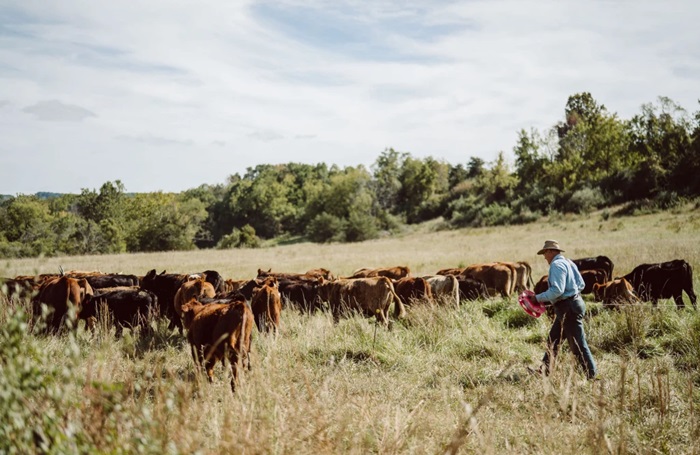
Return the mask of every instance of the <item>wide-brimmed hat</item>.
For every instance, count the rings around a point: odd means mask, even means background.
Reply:
[[[536,253],[539,255],[544,254],[545,249],[546,250],[557,250],[561,252],[562,252],[566,251],[561,248],[556,240],[546,240],[543,247]]]

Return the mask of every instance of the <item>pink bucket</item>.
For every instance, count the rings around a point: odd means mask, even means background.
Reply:
[[[533,317],[538,318],[547,311],[543,303],[539,302],[535,299],[535,293],[530,290],[524,290],[518,297],[518,301],[521,306],[525,311],[528,314]]]

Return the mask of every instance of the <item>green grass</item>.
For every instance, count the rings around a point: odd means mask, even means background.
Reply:
[[[235,397],[230,392],[228,372],[218,365],[212,385],[194,367],[184,338],[161,321],[151,321],[152,333],[126,332],[119,340],[105,320],[94,334],[80,326],[74,335],[44,337],[34,334],[14,305],[0,304],[0,453],[37,453],[42,442],[49,453],[276,453],[476,453],[697,453],[700,449],[700,370],[700,314],[690,309],[678,312],[671,300],[611,312],[588,300],[587,336],[603,380],[590,383],[575,371],[574,360],[566,346],[550,378],[530,376],[525,367],[538,365],[549,328],[548,318],[529,319],[512,298],[463,303],[459,308],[413,305],[405,321],[395,322],[388,332],[372,320],[353,316],[337,323],[325,312],[307,316],[284,310],[279,336],[263,336],[253,331],[252,370],[244,372]],[[320,245],[297,243],[255,250],[207,251],[6,261],[0,275],[7,276],[75,269],[142,274],[153,268],[177,273],[216,269],[229,279],[254,277],[258,268],[295,272],[323,266],[341,276],[363,266],[409,265],[416,275],[431,274],[441,268],[495,260],[529,260],[536,278],[546,273],[546,262],[535,254],[545,239],[556,238],[571,258],[605,254],[615,262],[615,275],[622,275],[639,263],[684,258],[696,269],[695,289],[698,285],[700,222],[691,210],[603,220],[600,214],[545,221],[525,226],[434,232],[430,226],[417,227],[402,236],[355,244]]]

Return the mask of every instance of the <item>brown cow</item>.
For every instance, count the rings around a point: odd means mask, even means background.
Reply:
[[[369,317],[375,316],[378,322],[388,326],[388,314],[389,308],[394,302],[394,317],[399,318],[405,317],[405,307],[398,296],[390,279],[386,277],[373,277],[369,278],[353,278],[349,279],[341,278],[331,281],[321,280],[318,289],[319,298],[328,303],[336,322],[341,315],[347,311],[357,311]]]
[[[41,314],[41,304],[44,304],[54,312],[48,317],[47,324],[47,330],[55,332],[59,330],[69,309],[69,305],[76,309],[76,315],[82,303],[87,295],[93,295],[93,290],[85,278],[78,279],[62,276],[47,281],[42,284],[37,295],[33,302],[35,316]]]
[[[607,308],[615,308],[622,304],[630,304],[639,303],[639,299],[635,293],[631,284],[624,278],[620,278],[601,284],[597,283],[593,284],[593,292],[595,300],[603,302],[603,306]]]
[[[252,296],[251,306],[257,328],[261,332],[267,332],[271,330],[276,333],[279,328],[282,308],[281,299],[278,282],[274,276],[269,276],[263,281],[261,286],[254,289]]]
[[[210,282],[205,281],[205,277],[201,277],[184,282],[177,291],[174,298],[174,304],[173,308],[178,318],[182,318],[182,307],[193,298],[199,300],[202,298],[213,298],[216,294],[214,286]]]
[[[548,290],[548,275],[543,275],[540,279],[534,286],[534,292],[535,294],[539,294],[544,292]]]
[[[404,306],[408,306],[417,301],[424,303],[433,304],[433,300],[432,289],[426,280],[421,277],[405,277],[401,279],[393,282],[396,294],[398,295]]]
[[[183,323],[188,332],[187,337],[190,345],[193,358],[196,364],[203,364],[210,382],[213,382],[213,371],[217,362],[227,359],[231,367],[232,376],[231,385],[233,393],[238,379],[239,359],[242,365],[250,369],[250,361],[251,339],[254,315],[242,295],[239,299],[233,299],[228,303],[214,303],[203,305],[194,299],[183,306]]]
[[[398,280],[405,277],[409,277],[411,275],[409,266],[394,266],[396,267],[376,268],[361,268],[354,271],[350,278],[356,278],[387,277],[393,280]]]
[[[491,295],[499,294],[504,297],[509,297],[513,288],[513,282],[515,274],[514,267],[500,263],[487,263],[467,266],[460,276],[462,277],[469,278],[483,282]]]

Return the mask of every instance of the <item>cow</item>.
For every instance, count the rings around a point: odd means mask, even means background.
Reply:
[[[535,294],[539,294],[544,292],[548,290],[548,275],[543,275],[537,283],[535,283],[533,291]]]
[[[374,316],[380,322],[388,328],[389,324],[388,317],[389,308],[394,302],[394,316],[398,319],[405,317],[405,307],[396,293],[391,280],[387,277],[373,277],[369,278],[340,278],[332,281],[320,280],[318,290],[320,299],[329,305],[336,322],[343,313],[350,311],[356,311],[368,317]]]
[[[311,313],[319,309],[318,291],[319,281],[295,280],[283,280],[278,281],[280,295],[282,299],[283,307],[287,304],[294,307],[302,313]]]
[[[457,278],[459,287],[460,301],[486,299],[490,297],[489,291],[485,283],[479,280],[458,276]]]
[[[226,303],[212,303],[204,305],[194,299],[182,306],[183,314],[183,323],[187,331],[187,337],[195,364],[204,366],[209,381],[213,382],[214,367],[218,361],[228,360],[232,372],[231,389],[234,394],[238,379],[239,363],[250,370],[250,359],[252,328],[254,316],[245,299],[240,295],[236,298]]]
[[[460,267],[456,268],[447,268],[436,271],[436,275],[440,275],[445,276],[450,275],[457,276],[462,274],[466,267]]]
[[[584,270],[580,272],[581,275],[585,284],[584,288],[581,292],[581,294],[590,294],[593,292],[593,288],[594,284],[603,284],[608,281],[607,272],[602,269],[591,269],[587,270]]]
[[[178,318],[182,318],[182,306],[194,298],[198,300],[201,298],[213,298],[216,294],[214,286],[203,277],[200,277],[195,279],[189,280],[183,283],[177,291],[174,297],[174,304],[173,308]]]
[[[69,305],[74,307],[78,313],[81,306],[87,295],[93,295],[93,290],[85,278],[77,279],[65,276],[61,276],[44,282],[41,286],[38,294],[33,301],[34,315],[41,315],[41,304],[44,304],[54,312],[48,317],[46,331],[56,332],[61,328],[64,319],[68,312]]]
[[[258,268],[257,279],[263,279],[272,276],[279,280],[285,279],[290,280],[299,280],[316,281],[323,276],[325,280],[324,274],[330,276],[330,272],[325,269],[313,269],[304,273],[282,272],[271,272],[271,268],[266,271]]]
[[[89,275],[85,275],[84,277],[92,287],[94,289],[107,288],[125,286],[139,286],[139,279],[136,275],[118,274],[91,274]],[[66,274],[67,276],[78,277],[70,274]]]
[[[513,266],[500,263],[487,263],[483,264],[477,264],[466,267],[457,279],[466,278],[470,278],[478,281],[482,281],[486,286],[491,295],[499,294],[503,297],[510,297],[512,290],[515,271]]]
[[[640,264],[624,277],[632,286],[634,290],[641,299],[645,301],[651,300],[655,307],[660,299],[673,298],[678,309],[685,308],[681,292],[685,291],[695,309],[697,299],[693,289],[693,277],[692,266],[682,259],[660,263]]]
[[[428,283],[430,285],[434,300],[438,303],[454,303],[455,306],[459,306],[460,302],[460,294],[459,283],[457,279],[454,275],[436,275],[434,276],[425,276],[423,277]]]
[[[272,331],[277,333],[279,328],[281,315],[281,299],[277,279],[273,276],[268,276],[257,289],[254,290],[251,302],[251,306],[255,322],[259,332],[267,332]]]
[[[632,304],[640,302],[638,298],[634,293],[632,285],[624,278],[619,278],[602,284],[598,283],[593,284],[592,289],[595,301],[602,301],[605,308],[615,308],[619,305],[624,304]]]
[[[410,269],[408,266],[393,266],[395,267],[377,268],[362,268],[355,270],[349,278],[356,278],[387,277],[393,280],[398,280],[402,278],[411,276]]]
[[[499,262],[510,267],[514,273],[511,288],[511,293],[519,293],[528,288],[528,285],[532,283],[531,276],[531,267],[529,263],[522,261],[517,262]]]
[[[158,308],[157,297],[153,292],[135,287],[124,287],[120,288],[111,288],[99,289],[92,295],[87,296],[78,314],[78,318],[86,321],[87,325],[92,328],[96,320],[103,303],[116,327],[116,336],[121,336],[123,327],[141,327],[148,328],[149,316]]]
[[[432,289],[426,280],[421,277],[405,277],[393,282],[395,291],[399,297],[404,306],[409,306],[416,302],[427,303],[431,305],[433,304],[433,300]]]
[[[159,274],[157,274],[155,269],[151,269],[140,281],[140,287],[150,291],[157,295],[160,315],[166,317],[170,322],[170,328],[176,327],[182,331],[182,325],[180,317],[175,313],[174,306],[175,295],[184,282],[189,281],[189,274],[169,274],[164,271]]]
[[[200,279],[200,278],[209,283],[213,286],[215,293],[222,293],[226,292],[226,281],[220,273],[214,270],[208,270],[203,272],[199,273],[190,274],[188,278],[190,280]]]
[[[572,262],[576,265],[580,272],[587,270],[591,270],[600,269],[604,270],[607,275],[605,281],[611,280],[613,276],[614,263],[606,256],[601,256],[581,258],[577,259],[573,259]]]

